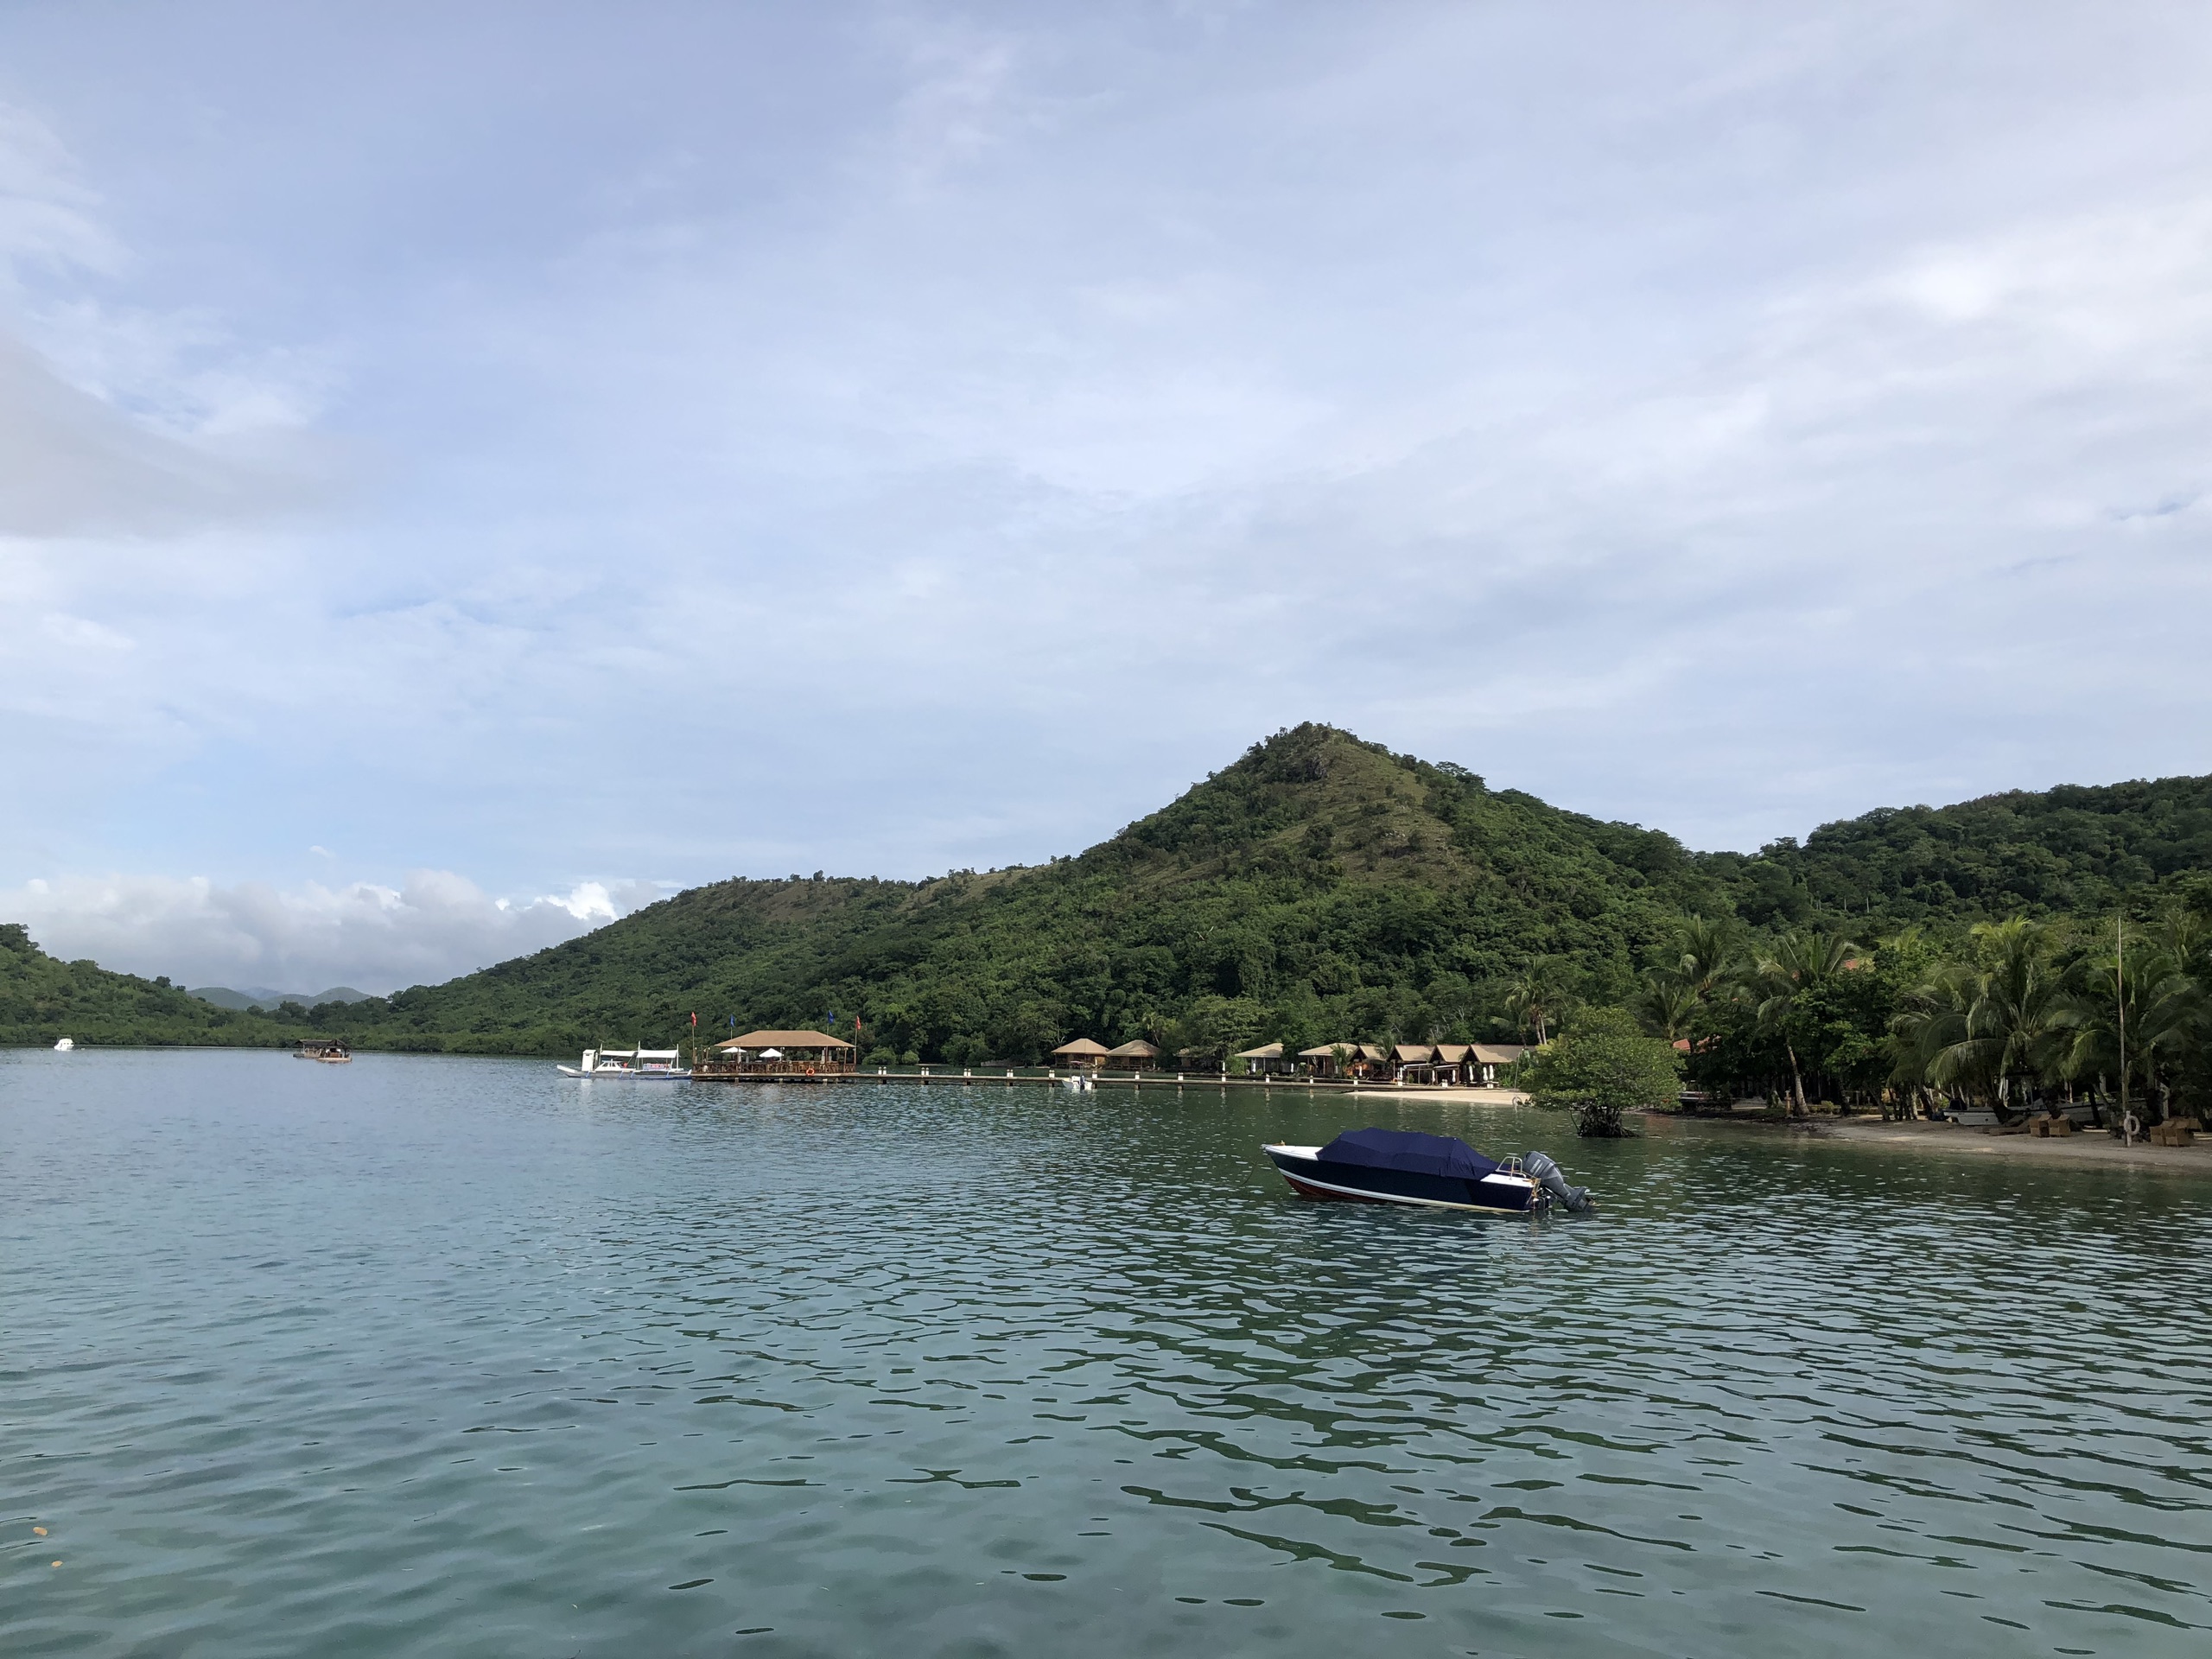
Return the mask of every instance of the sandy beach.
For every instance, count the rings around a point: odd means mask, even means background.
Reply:
[[[2158,1147],[2141,1141],[2131,1147],[2101,1131],[2055,1138],[2041,1138],[2022,1134],[1993,1135],[1976,1128],[1929,1122],[1884,1122],[1874,1120],[1815,1121],[1810,1132],[1820,1139],[1954,1155],[2039,1162],[2150,1168],[2200,1175],[2212,1175],[2212,1137],[2201,1136],[2188,1147]]]
[[[1993,1135],[1980,1128],[1932,1122],[1824,1117],[1791,1121],[1759,1117],[1682,1116],[1656,1112],[1643,1114],[1644,1132],[1660,1134],[1683,1131],[1769,1135],[1802,1135],[1826,1141],[1889,1147],[1911,1153],[2046,1163],[2137,1167],[2212,1177],[2212,1135],[2202,1135],[2189,1147],[2156,1147],[2139,1140],[2131,1147],[2101,1130],[2050,1139],[2022,1134]],[[1528,1104],[1529,1096],[1511,1090],[1427,1087],[1399,1089],[1381,1085],[1348,1093],[1371,1097],[1408,1096],[1448,1104],[1516,1106]]]

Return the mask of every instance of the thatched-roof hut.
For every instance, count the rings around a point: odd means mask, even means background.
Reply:
[[[1257,1074],[1287,1074],[1295,1069],[1295,1059],[1286,1053],[1285,1045],[1278,1041],[1239,1052],[1235,1058],[1244,1063],[1248,1071]]]
[[[1149,1042],[1141,1039],[1134,1039],[1106,1052],[1102,1063],[1114,1068],[1135,1071],[1153,1068],[1163,1056],[1164,1051]]]

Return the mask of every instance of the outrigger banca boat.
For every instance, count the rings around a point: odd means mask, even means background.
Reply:
[[[1266,1144],[1262,1149],[1294,1191],[1303,1197],[1510,1214],[1545,1213],[1555,1202],[1577,1213],[1595,1208],[1586,1189],[1569,1185],[1554,1160],[1538,1151],[1493,1161],[1456,1138],[1376,1128],[1347,1131],[1324,1147]]]
[[[681,1052],[675,1049],[662,1051],[639,1048],[629,1050],[587,1050],[582,1052],[579,1066],[557,1065],[557,1070],[564,1076],[582,1078],[658,1080],[689,1080],[691,1071],[677,1065]]]

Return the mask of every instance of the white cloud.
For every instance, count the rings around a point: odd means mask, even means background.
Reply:
[[[93,293],[129,276],[134,261],[101,218],[102,204],[53,130],[22,109],[0,103],[0,536],[54,537],[108,532],[164,534],[296,508],[327,488],[327,454],[302,438],[335,378],[328,361],[274,344],[246,347],[205,311],[108,302]]]
[[[513,901],[497,900],[452,871],[411,872],[397,888],[365,881],[338,887],[310,883],[285,891],[256,881],[223,886],[203,879],[132,876],[35,878],[0,899],[0,918],[23,922],[48,954],[190,985],[259,986],[311,992],[341,983],[382,995],[415,983],[432,983],[573,938],[663,896],[664,887],[647,882],[582,883],[567,894]]]
[[[810,8],[537,17],[525,42],[464,9],[398,30],[373,10],[330,13],[250,61],[225,34],[149,13],[105,47],[47,41],[46,127],[0,145],[0,256],[13,260],[0,378],[1,773],[39,781],[0,800],[0,878],[82,868],[284,871],[308,843],[466,870],[533,925],[579,926],[622,909],[573,872],[652,868],[692,879],[821,868],[901,874],[1033,859],[1095,839],[1280,723],[1322,717],[1583,808],[1734,846],[1887,802],[2211,766],[2212,694],[2197,666],[2212,574],[2212,157],[2199,135],[2212,23],[2186,10],[2012,22],[2002,7],[1478,8],[1033,8],[973,26],[899,7],[825,23]],[[244,430],[353,434],[379,465],[327,518],[270,528],[267,481],[222,445]],[[404,928],[365,899],[348,938],[430,938],[430,899]],[[96,194],[54,137],[99,145]],[[2129,719],[2088,681],[2126,663]],[[304,917],[340,910],[337,885],[287,898]],[[0,16],[0,53],[37,17]]]
[[[119,271],[126,263],[123,249],[99,221],[98,196],[84,181],[79,169],[53,129],[26,110],[0,103],[0,270],[11,283],[17,266],[75,267],[110,273]]]

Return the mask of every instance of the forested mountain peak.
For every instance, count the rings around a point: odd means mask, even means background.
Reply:
[[[955,871],[919,882],[816,874],[719,881],[680,893],[575,940],[461,978],[311,1017],[369,1046],[534,1052],[685,1036],[691,1027],[830,1026],[863,1033],[863,1046],[934,1059],[1033,1057],[1071,1035],[1177,1045],[1494,1034],[1512,981],[1539,969],[1598,1001],[1625,998],[1656,946],[1686,913],[1737,917],[1759,928],[1815,921],[1869,940],[1906,921],[1956,929],[1977,918],[2140,904],[2212,863],[2212,778],[2003,794],[1948,807],[1880,810],[1750,854],[1693,854],[1664,832],[1571,814],[1459,766],[1402,755],[1325,725],[1281,730],[1160,808],[1080,853],[1027,868]],[[167,988],[0,950],[0,974],[19,987],[71,983],[151,1019]],[[196,1040],[269,1040],[276,1027],[202,1026]]]
[[[1724,893],[1669,836],[1567,814],[1519,792],[1492,791],[1472,772],[1402,756],[1325,725],[1281,731],[1166,805],[1080,854],[1038,866],[906,883],[827,877],[720,882],[679,895],[578,940],[441,987],[410,990],[391,1001],[387,1039],[445,1047],[546,1046],[668,1034],[696,1011],[707,1025],[860,1024],[896,1054],[1033,1056],[1066,1036],[1217,1041],[1337,1029],[1461,1029],[1480,1020],[1478,986],[1499,980],[1533,955],[1572,957],[1605,983],[1628,983],[1638,953],[1686,904],[1726,905]]]
[[[1481,776],[1457,765],[1399,754],[1330,726],[1307,724],[1277,733],[1171,804],[1084,855],[1080,861],[1101,868],[1118,865],[1157,880],[1312,873],[1361,881],[1415,880],[1446,883],[1498,876],[1529,899],[1537,897],[1533,868],[1548,854],[1599,857],[1610,868],[1586,873],[1605,881],[1697,880],[1694,861],[1672,836],[1629,824],[1604,823],[1561,810],[1517,791],[1492,791]]]

